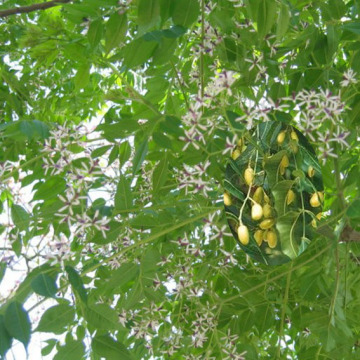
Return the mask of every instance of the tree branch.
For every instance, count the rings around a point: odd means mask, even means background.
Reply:
[[[5,17],[16,14],[27,13],[39,10],[46,10],[46,9],[60,5],[62,3],[68,3],[74,0],[52,0],[54,1],[50,1],[41,3],[32,4],[34,5],[25,6],[14,8],[4,10],[0,10],[0,17]]]

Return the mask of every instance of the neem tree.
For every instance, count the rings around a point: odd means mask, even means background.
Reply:
[[[356,0],[311,1],[307,0],[146,0],[126,1],[104,0],[61,1],[38,4],[8,0],[0,9],[0,117],[1,261],[0,356],[10,358],[18,341],[26,347],[39,337],[44,341],[41,353],[55,359],[359,359],[360,306],[360,228],[359,170],[360,68],[360,3]],[[274,250],[285,253],[279,261],[267,260]],[[260,252],[258,258],[247,257],[248,246]]]

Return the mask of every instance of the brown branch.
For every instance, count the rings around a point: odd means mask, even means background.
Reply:
[[[348,225],[343,229],[341,236],[341,240],[345,242],[360,242],[360,232],[357,231],[353,229]]]
[[[14,8],[4,10],[0,10],[0,17],[5,17],[16,14],[27,13],[39,10],[43,10],[60,5],[62,3],[68,3],[74,0],[52,0],[54,1],[50,1],[41,3],[37,3],[29,6],[25,6]]]

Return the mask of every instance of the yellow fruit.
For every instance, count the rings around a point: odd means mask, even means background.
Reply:
[[[257,203],[262,203],[263,199],[263,195],[264,193],[262,187],[258,187],[254,193],[253,198],[253,200]]]
[[[263,210],[261,206],[257,203],[255,203],[252,207],[251,212],[251,216],[253,220],[260,220],[262,218],[263,214]]]
[[[277,139],[277,143],[280,145],[284,142],[286,134],[286,131],[282,131],[278,134]]]
[[[277,244],[277,237],[276,232],[272,230],[268,230],[266,236],[267,241],[270,248],[275,248]]]
[[[317,192],[313,194],[312,195],[310,199],[310,205],[313,207],[319,207],[321,204],[320,200],[320,196],[324,197],[323,196],[320,192],[319,192]],[[319,195],[320,194],[322,195]]]
[[[239,149],[235,149],[232,153],[231,156],[233,160],[235,160],[240,156],[241,152]]]
[[[322,214],[320,211],[316,216],[316,218],[311,221],[311,225],[315,228],[317,227],[317,222],[316,219],[317,219],[318,220],[320,220],[322,216]]]
[[[310,178],[314,176],[315,172],[314,168],[311,166],[309,166],[308,169],[307,174],[308,172],[308,175]]]
[[[291,133],[291,135],[290,135],[292,140],[295,140],[297,143],[299,141],[297,133],[293,130]]]
[[[286,204],[289,205],[295,200],[295,194],[293,190],[291,189],[290,188],[286,196]]]
[[[261,222],[260,225],[259,225],[261,229],[265,230],[270,228],[275,224],[275,220],[271,218],[267,219],[266,219]]]
[[[281,175],[284,175],[285,173],[286,168],[280,164],[280,170],[279,170]]]
[[[229,193],[225,192],[223,196],[224,204],[226,206],[231,206],[232,204],[232,202],[231,197]]]
[[[237,147],[239,147],[239,149],[242,149],[243,145],[243,141],[241,137],[237,142]]]
[[[264,202],[268,204],[270,203],[270,199],[266,193],[264,191]]]
[[[255,240],[259,247],[260,245],[261,247],[261,243],[262,245],[264,235],[262,230],[257,230],[254,234],[254,236]]]
[[[237,232],[239,241],[244,245],[247,245],[249,242],[249,234],[247,226],[243,225],[240,225],[238,228]]]
[[[249,167],[245,170],[244,175],[245,181],[247,185],[251,185],[254,179],[254,170],[250,167]]]
[[[280,163],[280,166],[283,166],[285,168],[289,166],[289,159],[287,155],[284,155]]]
[[[272,214],[272,208],[269,204],[265,204],[263,207],[263,214],[264,218],[271,218]]]

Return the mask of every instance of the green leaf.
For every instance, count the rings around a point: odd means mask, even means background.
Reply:
[[[35,194],[34,195],[33,200],[45,200],[45,201],[55,197],[59,194],[63,194],[66,188],[66,182],[64,178],[59,176],[51,176],[46,179],[46,181],[39,186]]]
[[[65,269],[68,274],[69,281],[72,286],[73,290],[78,294],[81,300],[85,303],[87,303],[87,293],[82,280],[80,276],[76,270],[72,267],[68,265],[64,267],[66,268]]]
[[[0,285],[2,280],[3,280],[7,267],[7,265],[5,261],[1,261],[3,262],[0,262]]]
[[[127,18],[126,13],[122,14],[118,14],[118,12],[114,12],[110,17],[106,24],[105,43],[105,50],[107,54],[113,49],[121,44],[125,42],[125,35],[127,31]]]
[[[125,142],[122,142],[119,149],[120,157],[120,166],[122,167],[125,163],[130,157],[131,153],[131,146],[128,141],[123,141]]]
[[[356,200],[352,202],[346,212],[346,215],[350,218],[360,218],[360,199],[356,199]]]
[[[40,274],[31,282],[31,286],[34,291],[40,295],[47,297],[55,297],[56,291],[57,293],[57,288],[55,279],[46,274]]]
[[[167,179],[168,171],[168,162],[166,152],[154,170],[153,175],[152,181],[153,189],[153,196],[155,196],[160,191],[162,187],[165,183]]]
[[[92,343],[92,349],[98,356],[105,357],[106,360],[116,360],[120,359],[125,360],[132,360],[133,358],[131,354],[122,343],[116,341],[108,335],[103,335],[101,336],[97,336],[93,338]]]
[[[135,264],[129,263],[122,264],[118,269],[113,271],[110,278],[103,282],[101,289],[101,293],[117,293],[118,289],[124,285],[127,284],[138,277],[139,273],[139,266]]]
[[[105,145],[107,146],[102,146],[97,148],[91,153],[91,157],[95,159],[96,158],[101,156],[105,154],[109,149],[113,147],[112,145]]]
[[[13,204],[11,208],[11,216],[13,221],[15,225],[20,231],[28,229],[30,218],[28,213],[24,208],[19,205],[18,205]]]
[[[38,326],[35,331],[42,332],[51,332],[56,334],[60,334],[64,333],[67,327],[74,321],[75,315],[75,311],[74,307],[66,304],[59,304],[61,305],[56,305],[49,308],[44,313],[41,318]]]
[[[258,8],[257,26],[259,37],[263,40],[264,36],[268,34],[274,24],[276,19],[276,15],[277,5],[275,1],[273,0],[261,0],[260,3],[259,10]]]
[[[138,24],[143,28],[148,29],[152,27],[157,23],[160,21],[160,4],[159,0],[139,0],[138,5]]]
[[[123,53],[124,55],[124,64],[129,68],[133,68],[143,64],[151,58],[154,52],[158,45],[158,42],[154,41],[146,41],[143,37],[132,41],[124,47]]]
[[[6,328],[4,316],[1,313],[0,315],[0,358],[5,358],[6,351],[7,352],[10,348],[12,343],[12,338],[8,332]]]
[[[159,132],[155,132],[153,135],[153,139],[155,142],[155,143],[164,148],[171,149],[172,149],[172,142],[169,137]]]
[[[281,39],[286,33],[288,29],[290,22],[290,10],[288,5],[282,2],[280,8],[278,17],[276,35],[278,39]]]
[[[57,353],[54,357],[53,360],[76,360],[83,359],[85,355],[85,350],[84,345],[82,341],[78,341],[70,340],[72,341],[67,341],[65,345],[60,347]]]
[[[93,48],[97,46],[102,38],[104,31],[104,27],[103,23],[101,19],[98,19],[91,22],[87,33],[87,37],[90,44]]]
[[[83,64],[82,63],[76,74],[74,79],[75,89],[78,90],[82,89],[86,87],[89,81],[90,77],[90,71],[91,65],[86,63]]]
[[[118,210],[128,210],[132,208],[132,194],[131,190],[130,183],[125,177],[124,175],[121,175],[120,178],[117,188],[115,196],[115,209]]]
[[[276,227],[280,235],[281,247],[283,253],[292,259],[296,258],[299,254],[300,247],[299,243],[301,242],[301,236],[299,233],[299,227],[302,223],[299,221],[301,213],[293,211],[289,211],[284,215],[277,218]],[[294,225],[298,225],[297,227]]]
[[[54,348],[57,342],[57,341],[53,339],[51,339],[44,341],[49,345],[47,345],[41,349],[41,354],[42,356],[46,356],[50,354]]]
[[[20,341],[26,348],[30,340],[31,330],[30,320],[27,312],[23,309],[22,304],[16,301],[12,301],[7,307],[5,313],[5,326],[7,331],[9,335]]]
[[[198,1],[188,0],[174,0],[174,4],[172,10],[171,16],[175,25],[180,25],[185,27],[189,27],[192,23],[196,21],[199,15],[200,11],[200,6]]]
[[[148,139],[146,139],[142,141],[136,150],[136,151],[133,162],[133,174],[135,175],[137,173],[141,166],[145,158],[148,151]]]
[[[85,309],[84,314],[85,318],[90,325],[97,329],[114,330],[118,329],[120,325],[117,312],[110,307],[106,304],[95,304],[91,305]]]

